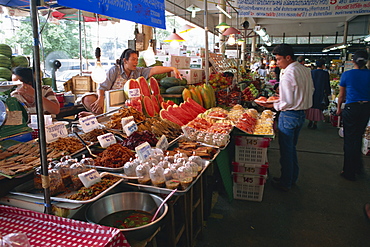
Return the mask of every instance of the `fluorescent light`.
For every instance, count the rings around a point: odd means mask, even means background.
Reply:
[[[218,5],[216,3],[216,7],[226,16],[231,19],[233,17],[229,16],[231,15],[229,14],[222,8]]]

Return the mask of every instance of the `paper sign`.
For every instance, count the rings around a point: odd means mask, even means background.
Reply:
[[[152,156],[152,149],[149,143],[147,142],[145,142],[135,148],[135,150],[140,160],[141,161],[143,162],[148,159],[151,154]]]
[[[133,121],[130,122],[124,126],[123,127],[123,131],[127,134],[125,135],[129,136],[134,133],[134,132],[138,130],[138,128],[135,122]]]
[[[130,117],[123,117],[121,120],[121,125],[124,126],[128,124],[129,122],[134,121],[134,117],[132,116],[128,116]]]
[[[136,89],[129,89],[128,93],[128,97],[130,98],[141,97],[140,89],[138,88],[134,88]]]
[[[167,139],[165,135],[162,135],[158,142],[157,141],[156,147],[164,151],[168,149],[169,144]]]
[[[81,125],[83,132],[86,133],[98,128],[99,126],[98,122],[95,116],[88,116],[79,119],[79,122]]]
[[[94,169],[92,169],[88,171],[80,174],[78,174],[78,176],[81,181],[86,188],[87,188],[101,181],[101,177],[99,173]]]
[[[99,142],[101,147],[106,148],[110,146],[111,145],[116,143],[116,140],[113,134],[111,133],[106,133],[108,134],[101,135],[97,137],[97,138]]]
[[[49,143],[50,143],[57,140],[59,138],[67,137],[68,136],[68,132],[66,127],[64,123],[62,122],[57,123],[52,125],[45,126],[46,142]]]

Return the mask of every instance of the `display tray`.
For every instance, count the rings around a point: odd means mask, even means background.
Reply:
[[[145,191],[155,193],[169,194],[170,193],[174,190],[172,189],[162,188],[150,185],[136,184],[138,183],[128,182],[123,182],[126,184],[130,186],[133,186]],[[211,163],[211,161],[205,161],[205,163],[204,167],[200,173],[198,175],[192,182],[185,190],[178,189],[174,194],[175,195],[182,195],[188,192],[192,187],[198,180],[200,178]]]
[[[274,133],[270,135],[259,135],[247,133],[247,132],[237,127],[236,127],[238,131],[244,132],[243,133],[243,135],[245,135],[257,137],[261,137],[270,138],[274,139],[275,135]]]
[[[9,192],[10,194],[26,196],[27,197],[38,199],[44,199],[44,195],[41,190],[39,190],[35,189],[33,180],[30,180],[25,183],[20,185],[16,187],[11,191]],[[69,193],[63,194],[55,197],[55,196],[50,197],[51,201],[62,202],[71,203],[84,204],[88,203],[93,202],[105,195],[107,193],[115,187],[125,179],[122,178],[105,190],[93,198],[88,200],[72,200],[65,197],[75,194],[78,191],[73,191]]]

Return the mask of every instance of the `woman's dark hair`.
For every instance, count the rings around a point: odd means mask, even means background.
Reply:
[[[294,51],[292,47],[288,44],[279,44],[272,50],[273,55],[278,55],[283,56],[285,57],[289,55],[294,61]]]
[[[234,77],[234,74],[231,72],[224,72],[223,75],[223,77]]]
[[[365,67],[368,60],[369,55],[368,54],[365,50],[359,50],[355,52],[353,56],[353,60],[355,63],[360,69]]]
[[[13,69],[13,74],[14,74],[20,77],[22,82],[27,84],[30,85],[35,88],[35,82],[33,72],[31,68],[17,67]]]
[[[130,58],[131,54],[137,54],[138,56],[138,52],[130,48],[126,49],[125,49],[121,55],[120,58],[116,60],[116,64],[121,65],[122,65],[122,60],[124,59],[128,60]]]
[[[276,83],[273,88],[275,91],[277,91],[275,90],[279,87],[279,83]]]

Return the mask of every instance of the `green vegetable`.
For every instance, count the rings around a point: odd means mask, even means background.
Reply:
[[[174,87],[167,88],[166,93],[169,94],[181,94],[182,92],[185,88],[184,86],[172,86]]]

